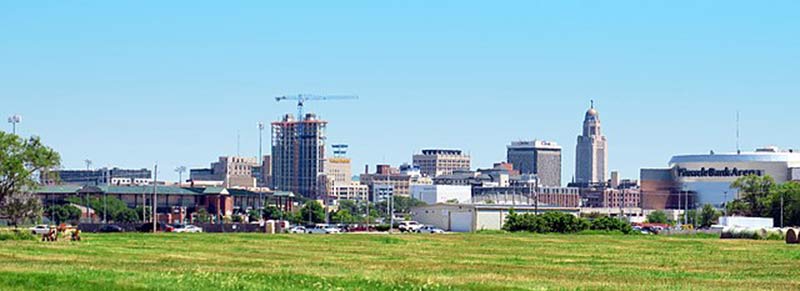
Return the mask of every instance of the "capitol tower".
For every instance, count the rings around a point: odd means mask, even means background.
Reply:
[[[601,124],[598,113],[592,101],[590,109],[586,112],[583,124],[583,134],[577,137],[575,178],[575,182],[581,184],[588,184],[606,182],[607,163],[608,151],[606,137],[602,135]]]

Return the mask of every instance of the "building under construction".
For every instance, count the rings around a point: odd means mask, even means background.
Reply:
[[[286,114],[281,121],[272,123],[272,161],[273,189],[281,191],[290,191],[308,198],[319,199],[321,195],[319,187],[319,176],[324,174],[325,150],[325,129],[328,122],[318,119],[314,113],[307,113],[302,121],[295,120],[292,114]]]

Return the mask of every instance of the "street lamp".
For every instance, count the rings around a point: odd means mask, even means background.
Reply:
[[[259,142],[257,162],[261,165],[260,177],[257,178],[257,181],[260,180],[262,181],[262,185],[258,186],[260,209],[260,216],[262,221],[265,219],[264,214],[264,196],[261,188],[266,181],[265,176],[266,170],[264,167],[264,160],[262,152],[263,145],[262,140],[263,131],[265,128],[265,124],[262,122],[258,122],[259,138]]]
[[[9,117],[8,118],[8,123],[11,123],[12,125],[12,133],[16,135],[16,124],[20,123],[22,120],[22,116],[16,114]]]

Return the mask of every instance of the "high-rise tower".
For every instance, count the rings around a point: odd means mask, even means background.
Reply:
[[[295,120],[291,114],[285,115],[282,121],[272,123],[272,162],[273,188],[277,190],[296,192],[306,198],[319,199],[319,176],[324,173],[325,150],[325,130],[327,122],[319,119],[312,113],[307,113],[303,120]]]
[[[593,100],[590,109],[586,112],[583,124],[583,134],[577,137],[575,178],[575,182],[584,184],[589,183],[597,183],[606,182],[607,164],[608,151],[606,137],[602,135],[601,124],[598,111],[594,107]]]

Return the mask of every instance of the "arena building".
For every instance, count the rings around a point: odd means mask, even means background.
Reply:
[[[800,181],[800,154],[792,150],[783,151],[773,147],[760,148],[753,152],[745,152],[718,154],[712,152],[708,154],[686,155],[678,155],[671,158],[668,168],[642,169],[640,174],[642,198],[642,206],[646,209],[665,209],[686,208],[687,203],[690,209],[700,207],[705,204],[711,204],[717,207],[722,207],[725,203],[738,198],[737,190],[730,187],[731,183],[737,179],[748,175],[767,176],[773,177],[776,183],[783,183],[789,181]]]

